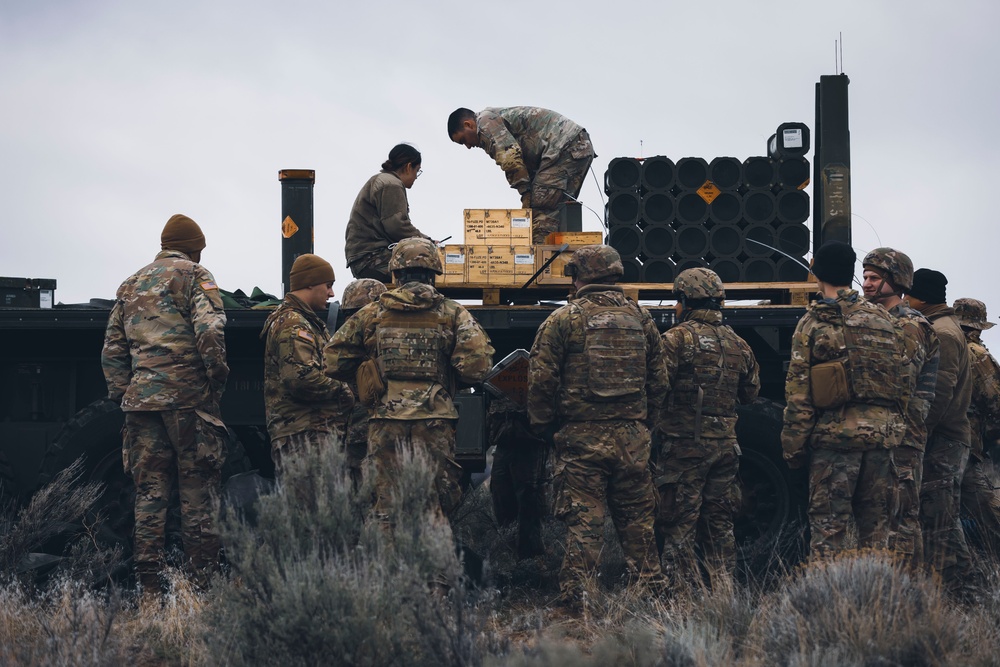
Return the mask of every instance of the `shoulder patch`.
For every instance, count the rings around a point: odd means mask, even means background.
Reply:
[[[217,284],[213,281],[205,281],[200,283],[200,287],[205,291],[214,290],[218,290]]]
[[[297,335],[301,338],[310,342],[315,342],[315,338],[312,334],[307,331],[303,329],[298,329]]]

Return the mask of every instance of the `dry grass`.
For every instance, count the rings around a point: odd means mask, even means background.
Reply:
[[[259,503],[256,528],[231,519],[224,530],[234,563],[231,577],[217,579],[207,592],[196,591],[179,571],[167,573],[171,591],[160,606],[140,606],[129,590],[95,585],[96,578],[71,568],[41,584],[11,577],[0,588],[0,665],[118,665],[317,664],[590,666],[829,665],[994,665],[1000,663],[1000,564],[989,554],[979,554],[986,581],[977,604],[959,603],[947,596],[936,579],[902,569],[885,553],[857,552],[749,581],[720,580],[710,589],[698,580],[661,596],[623,582],[619,547],[610,531],[601,569],[589,583],[583,611],[571,613],[555,604],[563,530],[547,521],[543,534],[547,556],[518,564],[512,552],[513,534],[493,521],[485,487],[472,493],[461,510],[454,537],[486,560],[485,583],[477,587],[463,580],[450,529],[427,514],[430,476],[419,454],[408,462],[395,499],[401,527],[390,540],[350,491],[334,446],[294,470],[279,489]],[[35,543],[26,529],[19,543]],[[80,510],[80,497],[65,495]]]

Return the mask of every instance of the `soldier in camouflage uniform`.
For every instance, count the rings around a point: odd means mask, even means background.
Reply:
[[[921,312],[931,322],[940,344],[940,358],[935,389],[935,396],[927,418],[928,440],[924,458],[924,472],[921,493],[921,515],[923,527],[925,561],[939,571],[952,592],[963,594],[971,592],[973,571],[971,559],[960,518],[961,484],[970,455],[970,432],[968,414],[972,389],[972,378],[967,344],[953,310],[946,303],[946,277],[937,270],[920,269],[915,272],[912,286],[906,296],[910,306]]]
[[[198,263],[206,240],[199,226],[185,215],[173,215],[161,233],[162,252],[120,286],[108,322],[102,354],[102,364],[111,400],[120,401],[125,417],[123,464],[136,483],[134,563],[144,595],[154,595],[160,592],[158,574],[163,564],[167,510],[172,488],[180,490],[182,546],[198,582],[206,585],[209,571],[218,565],[220,543],[213,521],[212,494],[220,491],[221,469],[225,455],[226,428],[220,418],[219,402],[228,374],[224,335],[226,318],[219,290],[211,273]]]
[[[325,322],[317,313],[333,295],[334,272],[330,264],[315,254],[302,254],[293,262],[289,277],[290,287],[281,304],[266,320],[260,337],[265,339],[264,376],[264,396],[267,424],[276,471],[280,474],[283,458],[329,440],[332,436],[338,445],[344,442],[347,422],[354,404],[354,394],[346,383],[328,377],[324,371],[324,348],[331,338]]]
[[[507,108],[488,108],[478,113],[460,107],[448,118],[448,134],[452,141],[468,148],[482,148],[504,170],[511,187],[520,193],[522,207],[532,209],[533,244],[545,243],[548,234],[559,230],[561,204],[578,197],[588,170],[596,154],[586,130],[566,117],[552,111],[536,107],[511,107]]]
[[[346,445],[345,449],[346,461],[355,490],[359,487],[362,477],[362,464],[368,453],[368,431],[369,409],[359,401],[356,402],[348,423]],[[345,289],[341,305],[342,310],[347,318],[351,317],[367,304],[377,301],[380,295],[386,291],[386,286],[381,281],[369,278],[363,278],[351,282]],[[352,383],[352,389],[357,395],[357,387]]]
[[[376,475],[376,510],[383,520],[390,521],[385,505],[397,476],[399,451],[416,447],[425,448],[437,470],[436,480],[437,508],[448,517],[461,499],[461,468],[455,460],[455,438],[458,413],[452,398],[457,390],[481,382],[492,367],[493,348],[485,331],[463,306],[442,296],[434,287],[435,276],[443,273],[438,247],[427,239],[411,238],[399,242],[394,248],[389,266],[398,287],[384,292],[376,301],[365,306],[341,326],[326,349],[327,372],[337,378],[352,382],[365,359],[376,359],[387,389],[371,406],[368,435],[369,458],[374,460]]]
[[[909,384],[908,375],[901,375],[905,344],[901,326],[882,308],[865,301],[851,286],[856,256],[850,245],[831,240],[814,252],[813,270],[822,298],[810,305],[793,334],[789,366],[786,378],[784,424],[781,438],[785,458],[790,468],[809,467],[809,518],[812,556],[820,557],[842,550],[852,516],[857,526],[859,547],[884,548],[887,544],[892,482],[890,451],[903,441]]]
[[[710,574],[732,572],[736,558],[733,517],[740,500],[737,479],[740,452],[736,437],[736,403],[753,403],[759,392],[759,368],[750,346],[728,326],[722,324],[721,308],[726,294],[720,277],[708,268],[694,268],[683,271],[674,283],[678,324],[663,334],[663,345],[672,391],[657,428],[663,444],[656,461],[654,483],[660,498],[656,525],[658,541],[662,541],[662,566],[667,575],[689,577],[696,574],[695,543],[701,547]]]
[[[560,586],[564,601],[571,605],[579,602],[583,580],[597,568],[604,533],[605,503],[609,509],[630,571],[645,580],[659,580],[661,575],[654,537],[655,499],[649,467],[651,431],[669,388],[659,331],[649,314],[614,285],[624,273],[620,255],[609,246],[584,246],[575,251],[566,268],[577,289],[575,297],[566,305],[554,311],[539,328],[529,358],[528,414],[533,428],[553,443],[556,460],[554,474],[555,514],[567,523],[566,549],[560,575]]]
[[[923,315],[906,304],[901,297],[912,287],[913,266],[909,256],[892,248],[876,248],[864,258],[863,286],[866,298],[873,303],[883,306],[899,321],[905,337],[910,396],[906,414],[906,429],[902,444],[891,452],[896,478],[895,500],[890,517],[890,549],[903,554],[907,562],[914,566],[921,564],[923,556],[922,533],[920,514],[920,492],[923,475],[923,458],[927,440],[926,419],[934,398],[939,355],[939,342],[931,324]]]
[[[964,513],[975,520],[977,530],[983,542],[995,556],[1000,555],[1000,496],[984,470],[984,442],[994,442],[1000,433],[1000,367],[980,339],[981,331],[994,327],[994,323],[987,321],[986,305],[977,299],[962,298],[956,300],[953,306],[955,314],[968,342],[973,386],[969,412],[971,444],[970,460],[963,477],[961,492],[961,505]]]

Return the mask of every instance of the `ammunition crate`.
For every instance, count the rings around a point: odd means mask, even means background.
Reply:
[[[567,285],[572,284],[572,278],[563,274],[566,263],[578,246],[570,246],[557,257],[538,277],[535,281],[540,285]],[[535,245],[535,271],[539,270],[552,255],[561,248],[561,245]]]
[[[54,301],[54,292],[56,288],[56,279],[34,279],[15,277],[0,277],[0,308],[52,308]]]
[[[546,244],[553,245],[561,245],[565,243],[572,246],[585,245],[600,245],[604,243],[604,237],[602,232],[551,232],[546,238]]]
[[[495,244],[488,247],[488,282],[492,285],[520,285],[533,275],[535,269],[533,249],[531,245],[503,245]]]
[[[464,214],[464,240],[466,245],[486,245],[494,243],[507,243],[511,245],[530,244],[532,239],[531,230],[531,209],[465,209]]]
[[[466,246],[462,245],[445,245],[441,250],[443,273],[438,280],[442,284],[457,284],[466,282]]]

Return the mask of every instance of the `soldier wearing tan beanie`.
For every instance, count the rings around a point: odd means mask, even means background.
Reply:
[[[332,441],[342,448],[348,419],[354,404],[354,394],[347,384],[326,376],[323,349],[331,337],[324,320],[317,312],[325,308],[329,298],[333,297],[334,272],[330,263],[315,254],[303,254],[294,261],[290,273],[290,289],[281,304],[267,320],[260,336],[265,339],[265,410],[276,470],[280,474],[284,459],[297,452]]]
[[[155,602],[162,593],[159,573],[166,563],[166,520],[172,488],[184,499],[181,508],[183,549],[197,584],[207,586],[212,572],[218,569],[221,543],[214,525],[213,499],[221,492],[221,460],[225,459],[227,448],[219,404],[229,374],[225,343],[226,318],[220,291],[211,272],[199,262],[206,240],[199,226],[185,215],[172,215],[161,232],[161,250],[151,262],[123,282],[108,320],[101,360],[111,400],[119,402],[125,415],[124,463],[136,486],[133,564],[146,602]]]
[[[334,282],[335,278],[331,264],[317,255],[307,253],[296,258],[290,270],[290,291],[294,292],[322,284]]]
[[[190,218],[182,214],[175,214],[168,220],[161,233],[161,250],[174,250],[182,252],[190,256],[197,262],[200,257],[200,253],[206,246],[205,237],[199,225]]]

